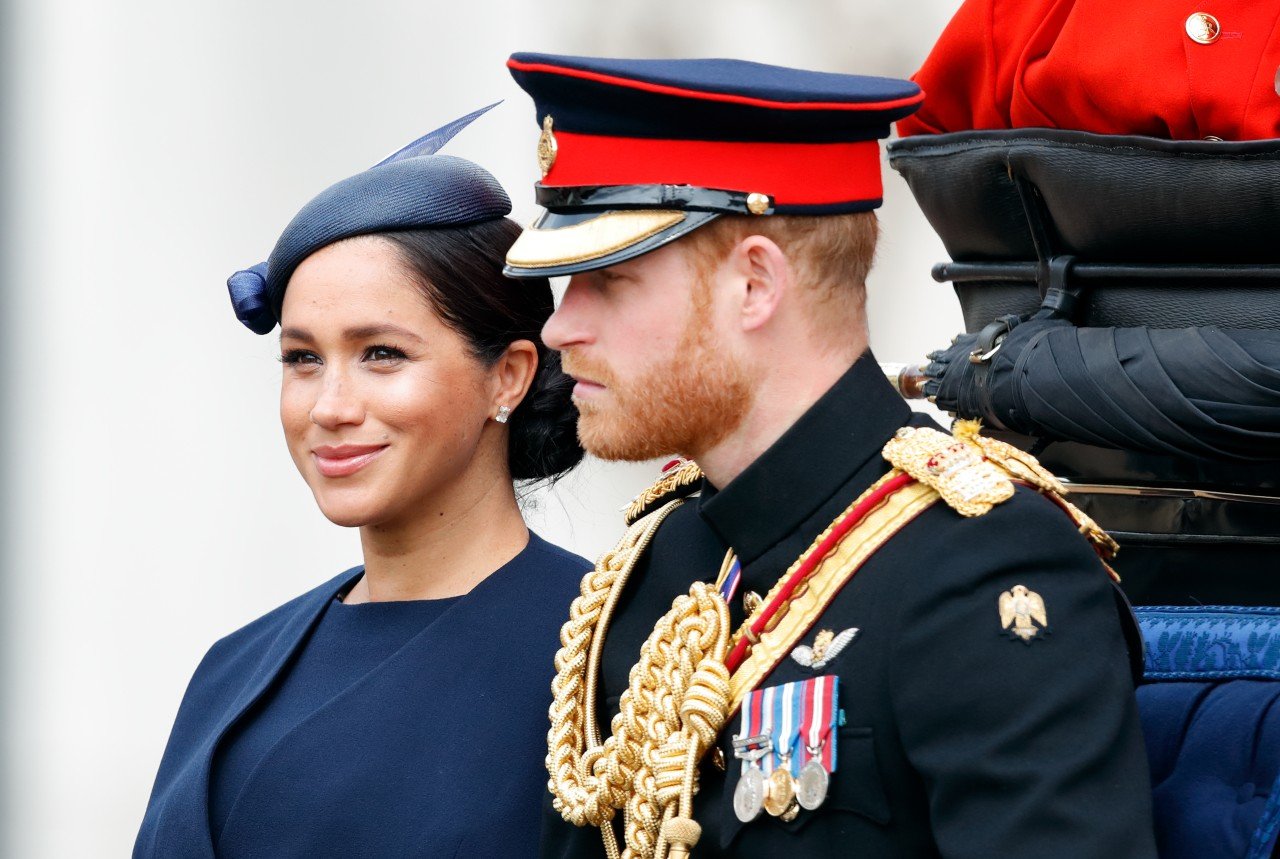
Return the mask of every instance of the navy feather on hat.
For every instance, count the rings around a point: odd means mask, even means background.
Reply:
[[[285,228],[266,262],[234,273],[226,282],[237,318],[257,334],[267,334],[277,325],[288,281],[299,264],[317,250],[344,238],[381,232],[431,227],[456,227],[504,217],[512,211],[509,197],[495,178],[480,166],[461,158],[435,154],[451,138],[494,105],[489,105],[425,135],[367,170],[334,184],[310,201]]]

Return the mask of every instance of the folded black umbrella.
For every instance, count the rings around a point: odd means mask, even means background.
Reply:
[[[1050,440],[1069,440],[1116,448],[1212,459],[1280,460],[1280,331],[1220,329],[1216,327],[1156,328],[1079,328],[1068,322],[1038,314],[1026,322],[1006,316],[995,330],[1007,330],[1000,340],[991,332],[961,335],[949,348],[931,354],[924,391],[942,408],[995,427]]]

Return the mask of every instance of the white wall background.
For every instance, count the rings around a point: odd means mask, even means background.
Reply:
[[[263,259],[283,225],[311,195],[432,127],[499,97],[508,101],[459,137],[447,150],[486,165],[510,188],[520,220],[530,219],[536,130],[528,100],[509,79],[502,62],[514,50],[633,56],[731,56],[827,70],[905,76],[917,67],[959,0],[919,0],[907,8],[890,0],[703,0],[697,2],[557,0],[339,3],[295,0],[176,3],[153,0],[9,0],[4,23],[5,267],[3,281],[3,531],[3,855],[17,857],[112,857],[128,855],[184,684],[212,641],[359,560],[357,536],[322,519],[281,443],[276,414],[278,371],[273,338],[256,338],[234,320],[222,282],[230,272]],[[870,286],[873,342],[881,360],[912,359],[947,341],[961,326],[955,300],[927,274],[944,253],[896,176],[888,175],[881,259]],[[652,477],[652,467],[588,464],[529,514],[542,534],[587,555],[598,553],[619,532],[618,508]]]

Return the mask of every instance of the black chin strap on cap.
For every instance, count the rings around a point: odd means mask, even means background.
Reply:
[[[667,184],[608,186],[546,186],[539,184],[535,190],[537,203],[550,211],[567,210],[577,212],[637,208],[714,212],[725,214],[761,215],[775,214],[774,200],[762,194]]]

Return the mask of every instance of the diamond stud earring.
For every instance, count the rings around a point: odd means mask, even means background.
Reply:
[[[499,407],[497,414],[494,419],[497,423],[504,424],[508,422],[511,412],[511,407],[504,405]]]

